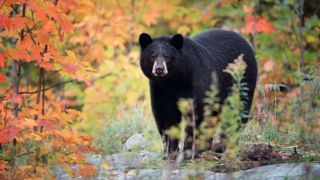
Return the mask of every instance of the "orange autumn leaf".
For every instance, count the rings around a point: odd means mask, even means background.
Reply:
[[[19,41],[16,45],[16,48],[20,50],[27,50],[32,49],[33,42],[32,41],[31,37],[29,36],[25,36],[23,40]]]
[[[42,49],[41,51],[41,47],[37,46],[33,46],[33,47],[31,55],[32,59],[37,60],[35,61],[41,62],[42,58],[41,53]]]
[[[52,21],[47,21],[49,22],[46,22],[43,26],[41,30],[42,31],[45,33],[51,33],[55,31],[56,30],[56,26],[55,25]]]
[[[57,20],[59,16],[59,12],[57,7],[53,5],[50,5],[47,10],[48,15],[55,20]]]
[[[43,68],[48,71],[54,70],[54,66],[52,64],[44,62],[40,62],[38,63],[41,68]]]
[[[9,162],[5,161],[1,160],[0,163],[0,172],[2,172],[8,169],[9,168],[8,163]]]
[[[43,61],[48,62],[49,62],[51,57],[50,53],[45,53],[43,57]]]
[[[244,10],[246,14],[252,14],[254,10],[253,6],[248,5],[244,5],[243,7],[243,11]]]
[[[91,177],[95,175],[96,175],[97,171],[97,168],[96,170],[95,166],[88,164],[84,164],[80,166],[77,170],[77,171],[81,176],[86,177]]]
[[[26,1],[24,0],[7,0],[3,1],[0,1],[2,3],[3,2],[5,6],[10,6],[17,3],[22,3]]]
[[[255,17],[252,15],[247,15],[245,21],[246,25],[245,26],[242,30],[243,33],[246,34],[252,34],[257,32],[266,33],[270,33],[275,31],[275,29],[273,25],[264,18],[260,16],[255,16]]]
[[[158,8],[153,9],[151,12],[149,12],[148,16],[145,16],[144,23],[148,26],[150,26],[157,23],[157,19],[159,18],[160,14],[160,9]]]
[[[276,65],[274,61],[271,59],[267,60],[263,65],[263,69],[267,72],[272,71],[275,65]]]
[[[4,64],[5,58],[3,53],[0,53],[0,68],[3,68],[5,63]]]
[[[5,76],[1,73],[0,74],[0,83],[6,82],[7,80]]]
[[[18,16],[16,17],[10,18],[11,27],[14,29],[21,29],[26,27],[27,25],[28,27],[32,26],[33,22],[29,19],[25,17]]]
[[[19,59],[24,60],[27,62],[30,62],[32,59],[33,58],[29,55],[31,54],[29,54],[25,51],[21,51],[19,52],[18,52],[16,57]]]
[[[8,47],[9,48],[5,48],[4,53],[6,57],[6,58],[15,59],[16,59],[17,54],[19,51],[18,50],[14,48]]]
[[[50,144],[53,149],[57,149],[62,146],[63,146],[63,145],[60,140],[56,139],[53,139]]]
[[[21,124],[23,125],[23,128],[30,128],[30,129],[34,127],[35,126],[37,126],[37,124],[35,120],[30,118],[26,118],[26,120],[25,118]]]
[[[46,11],[43,7],[39,6],[39,4],[35,1],[27,1],[27,5],[34,11],[36,16],[42,21],[44,22],[48,20],[47,16],[46,15]]]
[[[0,143],[7,143],[9,142],[19,135],[21,129],[15,126],[10,126],[0,129]]]
[[[65,14],[62,14],[58,17],[60,17],[61,25],[61,26],[64,31],[68,32],[72,31],[73,27],[72,23],[70,22]]]
[[[10,29],[11,25],[11,23],[10,19],[8,15],[0,15],[0,28],[5,28]]]

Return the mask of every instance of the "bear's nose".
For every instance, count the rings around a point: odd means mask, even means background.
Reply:
[[[157,67],[155,73],[159,75],[163,74],[164,70],[163,68],[159,67]]]

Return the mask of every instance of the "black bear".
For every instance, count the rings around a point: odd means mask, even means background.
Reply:
[[[200,125],[203,120],[203,115],[205,103],[203,101],[206,93],[210,88],[212,80],[212,73],[215,72],[217,79],[218,96],[222,104],[230,93],[233,82],[232,77],[227,73],[222,71],[241,54],[243,54],[243,58],[247,65],[244,79],[248,88],[248,97],[244,98],[245,104],[245,110],[249,113],[254,94],[257,78],[257,65],[254,53],[249,43],[237,33],[219,29],[211,29],[200,33],[191,38],[185,37],[179,34],[172,36],[164,36],[152,39],[148,34],[142,33],[139,38],[139,42],[141,50],[140,61],[141,70],[149,80],[152,110],[159,132],[164,138],[169,153],[176,151],[178,147],[179,139],[170,137],[163,132],[180,123],[181,119],[181,113],[178,108],[177,101],[181,98],[192,98],[193,100],[196,128]],[[187,130],[187,136],[192,136],[193,130]],[[191,142],[189,145],[185,145],[185,149],[191,149]],[[248,119],[243,117],[242,122],[245,123]]]

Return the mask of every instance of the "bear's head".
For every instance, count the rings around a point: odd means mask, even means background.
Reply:
[[[155,80],[161,80],[166,79],[174,75],[173,67],[179,63],[182,58],[182,54],[183,42],[184,40],[182,35],[178,34],[171,37],[165,36],[158,38],[152,39],[147,33],[142,33],[139,38],[139,42],[141,50],[140,61],[140,65],[141,69],[146,76],[150,79]]]

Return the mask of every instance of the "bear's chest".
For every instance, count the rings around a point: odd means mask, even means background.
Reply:
[[[187,82],[174,82],[176,83],[168,84],[163,85],[163,88],[170,94],[178,98],[192,98],[193,96],[193,88],[191,83]]]

